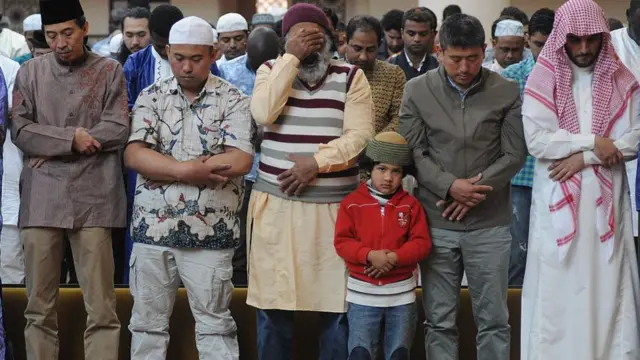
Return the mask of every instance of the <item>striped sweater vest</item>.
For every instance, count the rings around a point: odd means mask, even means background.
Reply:
[[[343,130],[344,112],[347,94],[357,68],[342,62],[332,61],[325,77],[317,86],[310,87],[297,78],[294,82],[286,104],[282,112],[273,124],[265,126],[257,177],[253,189],[259,191],[268,193],[281,198],[297,201],[317,203],[334,203],[341,202],[343,198],[357,188],[359,181],[359,172],[356,165],[343,171],[319,174],[300,196],[289,196],[279,190],[277,177],[295,164],[287,160],[287,155],[312,156],[318,151],[320,144],[325,144],[342,136]],[[275,61],[266,63],[270,68]]]

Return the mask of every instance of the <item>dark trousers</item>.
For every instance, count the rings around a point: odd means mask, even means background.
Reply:
[[[248,209],[253,183],[250,181],[245,181],[245,189],[243,203],[240,216],[240,242],[239,246],[235,251],[232,261],[233,271],[233,284],[236,286],[247,286],[248,283],[247,278],[247,227]]]
[[[522,286],[525,273],[528,243],[531,202],[532,202],[532,189],[528,187],[518,186],[512,186],[512,218],[510,226],[510,230],[512,238],[510,262],[509,267],[509,286]]]
[[[259,360],[291,360],[293,356],[292,352],[294,316],[294,311],[270,310],[261,310],[257,310],[258,342],[258,356]],[[320,320],[321,329],[319,353],[318,360],[346,360],[348,356],[347,351],[348,327],[348,323],[346,314],[334,313],[321,313]]]

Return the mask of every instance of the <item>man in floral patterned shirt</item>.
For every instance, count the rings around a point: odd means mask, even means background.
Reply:
[[[196,340],[201,359],[239,359],[235,323],[228,308],[232,290],[232,258],[240,236],[240,213],[244,191],[242,177],[250,171],[254,152],[252,141],[255,132],[251,117],[249,98],[234,86],[210,74],[209,66],[215,59],[214,40],[210,25],[198,17],[189,17],[177,22],[171,29],[167,51],[174,76],[156,82],[141,93],[133,110],[131,135],[125,154],[126,165],[138,173],[132,218],[133,248],[130,263],[130,286],[134,304],[129,328],[132,334],[131,359],[165,359],[169,337],[168,329],[176,292],[182,280],[187,289],[193,314],[196,321]]]

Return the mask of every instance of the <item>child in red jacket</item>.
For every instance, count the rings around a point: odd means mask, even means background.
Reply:
[[[386,360],[408,359],[417,321],[417,311],[415,301],[415,291],[417,280],[414,275],[417,264],[429,254],[431,247],[431,240],[424,209],[417,199],[403,190],[401,184],[405,171],[412,163],[411,151],[405,139],[395,132],[385,132],[377,135],[367,146],[366,155],[361,161],[361,165],[368,167],[371,172],[371,180],[363,184],[342,201],[337,218],[334,244],[338,255],[345,260],[350,271],[347,294],[349,330],[348,348],[350,360],[364,360],[377,359],[381,332],[384,324],[384,356]]]

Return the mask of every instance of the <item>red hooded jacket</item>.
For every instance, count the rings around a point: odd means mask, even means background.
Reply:
[[[337,218],[334,243],[338,255],[345,260],[350,271],[350,275],[356,279],[378,285],[383,285],[409,279],[418,262],[427,257],[431,250],[432,243],[425,212],[421,204],[418,200],[403,189],[399,189],[384,207],[384,214],[378,201],[370,194],[366,183],[362,183],[357,190],[350,194],[342,201]],[[367,256],[370,251],[387,249],[396,253],[398,260],[397,266],[389,273],[378,279],[371,278],[363,272],[368,263]]]

